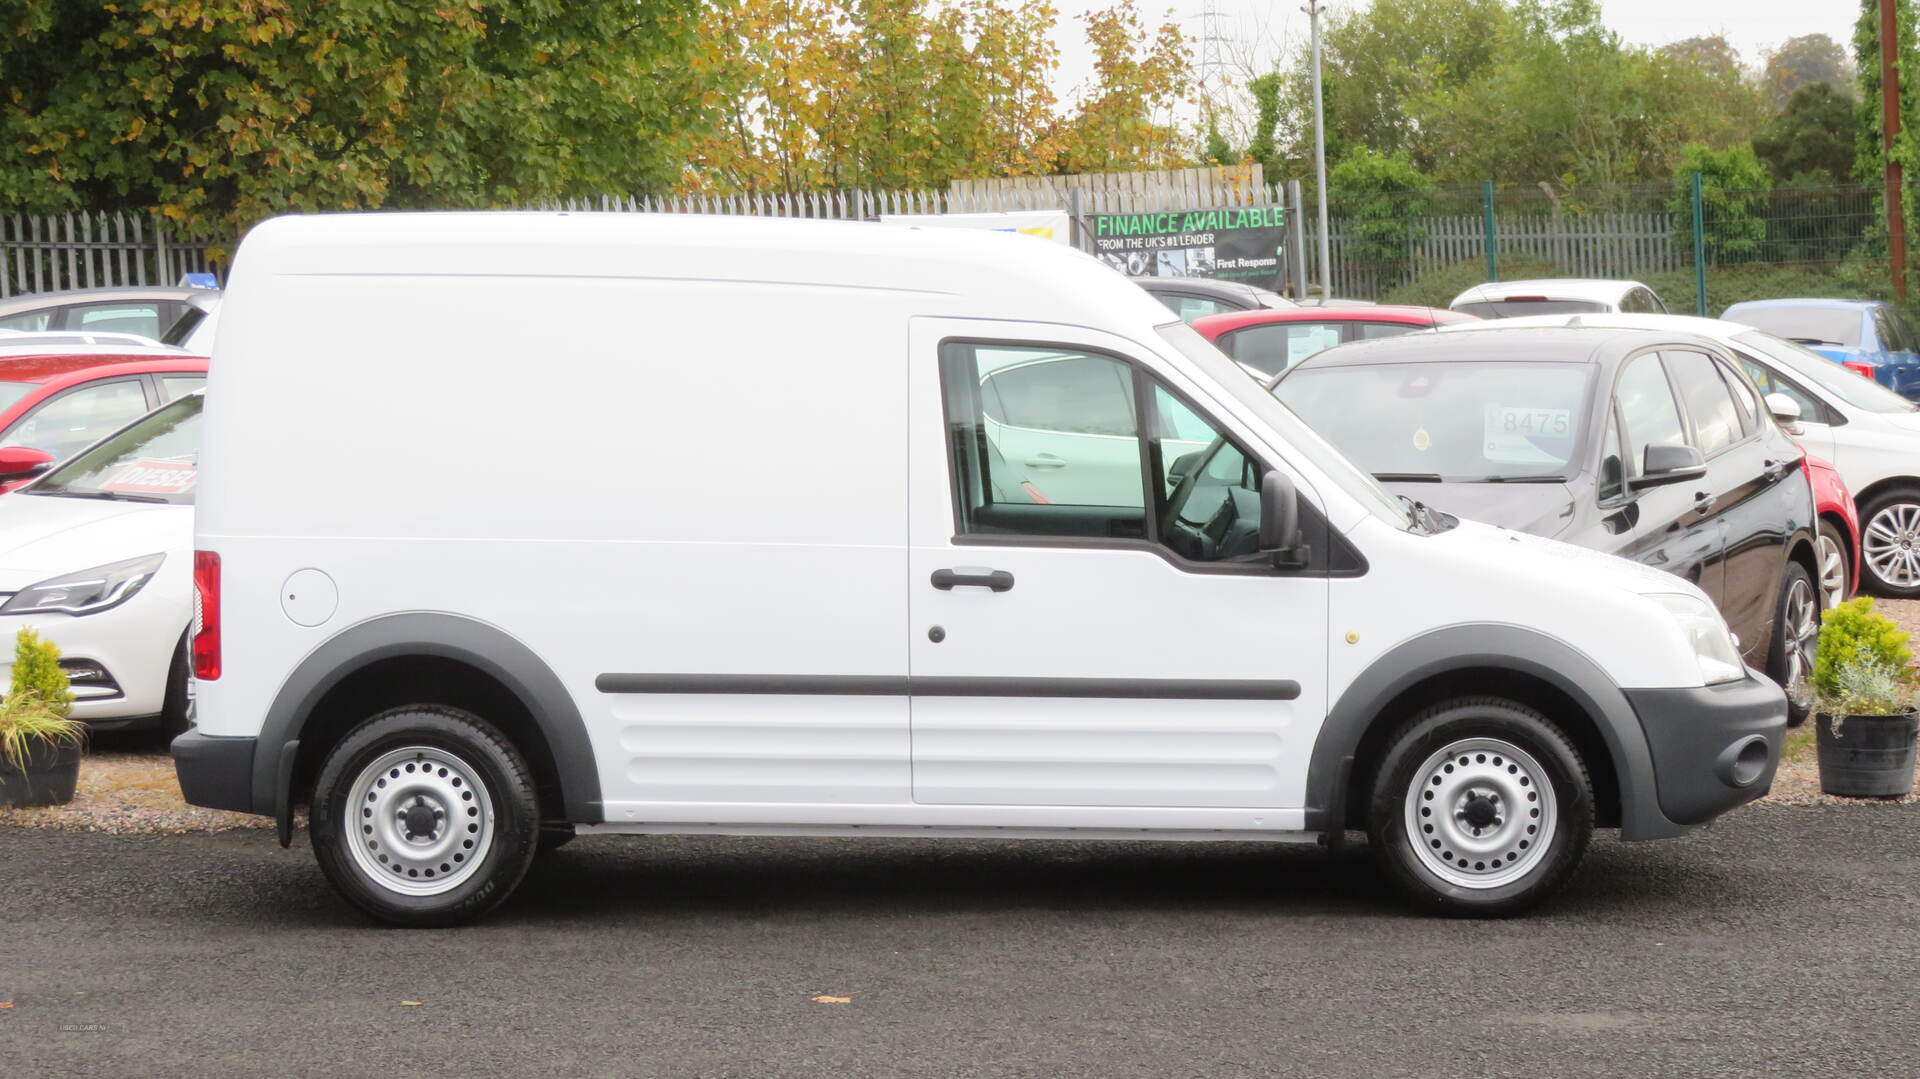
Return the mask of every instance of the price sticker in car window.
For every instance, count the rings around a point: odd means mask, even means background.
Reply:
[[[1510,406],[1493,403],[1486,406],[1484,426],[1484,456],[1489,462],[1520,464],[1562,464],[1570,456],[1573,428],[1572,411],[1568,409]]]
[[[140,458],[120,466],[101,485],[101,489],[108,492],[165,495],[181,494],[193,489],[197,480],[197,469],[195,461]]]

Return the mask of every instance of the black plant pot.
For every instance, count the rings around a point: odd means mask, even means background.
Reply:
[[[27,753],[24,770],[0,761],[0,807],[25,807],[58,805],[70,802],[75,794],[82,754],[81,745],[35,741]]]
[[[1842,718],[1837,732],[1833,715],[1823,713],[1818,716],[1816,745],[1821,789],[1828,794],[1851,797],[1902,797],[1912,792],[1916,753],[1916,735],[1920,730],[1920,712],[1897,715],[1849,715]]]

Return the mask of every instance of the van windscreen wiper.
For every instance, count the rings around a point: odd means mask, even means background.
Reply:
[[[1379,472],[1372,474],[1376,481],[1385,482],[1431,482],[1435,483],[1444,482],[1443,477],[1436,473],[1390,472]]]
[[[1548,474],[1546,475],[1491,475],[1483,478],[1478,482],[1497,483],[1566,483],[1566,476]]]

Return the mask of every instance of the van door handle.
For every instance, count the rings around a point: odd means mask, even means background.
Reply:
[[[1044,452],[1028,458],[1024,462],[1028,467],[1035,468],[1057,469],[1067,466],[1068,461],[1053,454]]]
[[[1717,496],[1707,491],[1699,491],[1694,494],[1694,505],[1697,510],[1704,513],[1712,510],[1717,500]]]
[[[938,569],[931,574],[931,582],[934,588],[941,590],[951,590],[956,587],[986,587],[997,593],[1010,590],[1014,585],[1014,576],[1010,572],[994,570],[983,573],[961,573],[951,569]]]

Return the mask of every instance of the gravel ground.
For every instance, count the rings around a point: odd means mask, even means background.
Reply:
[[[63,806],[35,808],[0,808],[0,827],[58,828],[124,834],[171,834],[218,831],[236,828],[271,828],[274,822],[270,818],[205,809],[188,805],[182,798],[171,758],[166,754],[164,739],[155,733],[96,734],[81,767],[75,800]]]

